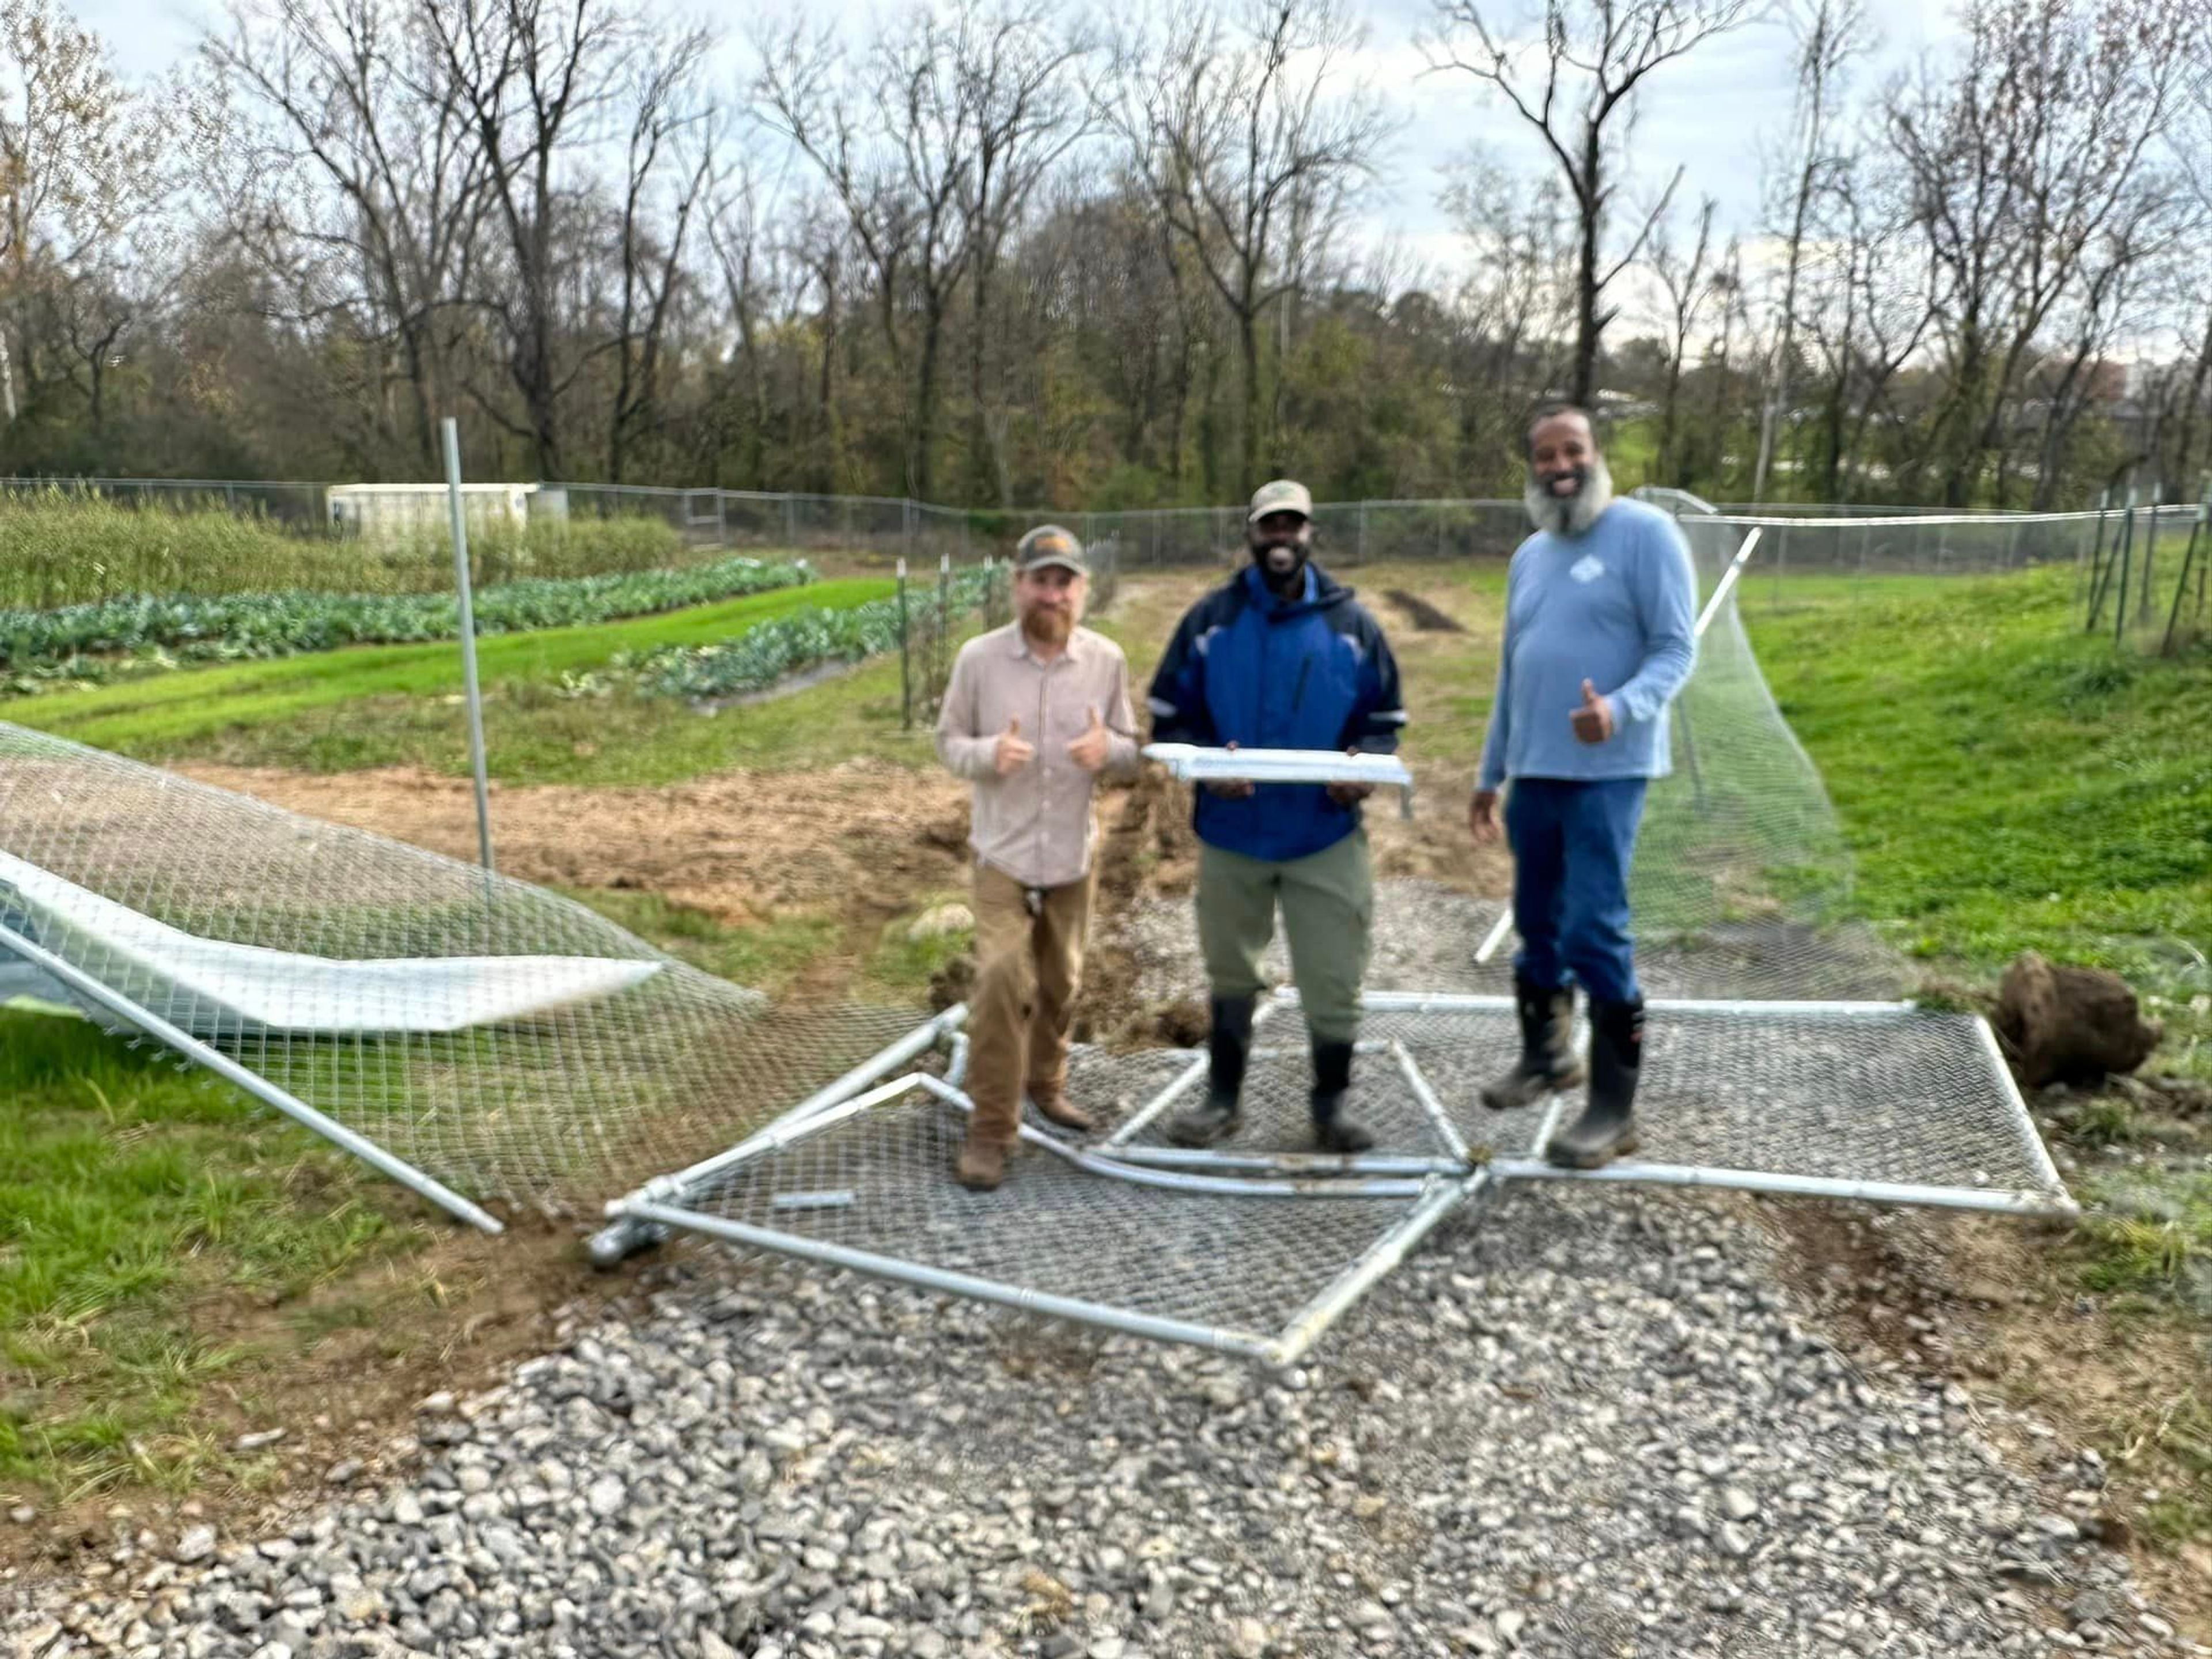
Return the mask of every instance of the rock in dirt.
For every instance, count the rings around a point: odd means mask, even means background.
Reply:
[[[974,915],[968,906],[956,902],[939,904],[926,911],[908,926],[905,935],[910,942],[921,942],[972,932],[975,924]]]
[[[2107,1075],[2130,1073],[2151,1054],[2162,1037],[2161,1027],[2142,1020],[2137,997],[2124,980],[2106,970],[2049,963],[2037,952],[2022,952],[2003,976],[1994,1025],[2007,1046],[2021,1085],[2034,1088],[2053,1082],[2094,1082]]]

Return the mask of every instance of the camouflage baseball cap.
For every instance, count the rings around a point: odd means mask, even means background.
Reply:
[[[1079,574],[1089,574],[1089,568],[1081,544],[1073,534],[1059,526],[1048,524],[1033,528],[1021,538],[1013,558],[1017,571],[1027,571],[1056,565]]]
[[[1294,512],[1309,520],[1312,517],[1313,505],[1310,491],[1303,484],[1286,479],[1279,479],[1262,485],[1251,498],[1248,523],[1254,523],[1270,514],[1279,512]]]

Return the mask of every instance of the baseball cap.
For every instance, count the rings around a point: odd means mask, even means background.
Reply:
[[[1079,574],[1089,574],[1089,568],[1082,546],[1073,534],[1060,526],[1048,524],[1033,528],[1018,544],[1013,562],[1017,570],[1026,571],[1056,565]]]
[[[1309,520],[1312,518],[1312,498],[1305,485],[1291,480],[1279,479],[1264,484],[1253,495],[1247,523],[1255,523],[1269,514],[1285,511],[1294,512]]]

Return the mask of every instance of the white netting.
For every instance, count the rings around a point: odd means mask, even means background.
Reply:
[[[1641,971],[1665,995],[1742,998],[1893,998],[1905,983],[1903,962],[1849,915],[1852,866],[1841,827],[1819,775],[1774,702],[1746,632],[1734,589],[1706,622],[1693,674],[1671,708],[1673,771],[1650,787],[1631,884]],[[1698,572],[1701,614],[1748,533],[1743,527],[1686,514],[1680,521]],[[1755,547],[1747,571],[1765,554]]]

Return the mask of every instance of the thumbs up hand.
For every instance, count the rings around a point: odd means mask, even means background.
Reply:
[[[1103,769],[1108,757],[1109,732],[1102,721],[1095,705],[1087,709],[1088,723],[1083,733],[1067,744],[1066,751],[1074,763],[1086,772],[1097,774]]]
[[[1591,681],[1586,678],[1583,683],[1583,703],[1571,713],[1571,719],[1576,737],[1583,743],[1593,744],[1601,744],[1609,739],[1615,729],[1614,715],[1609,701],[1597,694]]]
[[[1000,776],[1009,775],[1027,765],[1035,755],[1034,746],[1018,736],[1018,719],[1010,719],[1006,730],[997,739],[994,758],[995,769]]]

